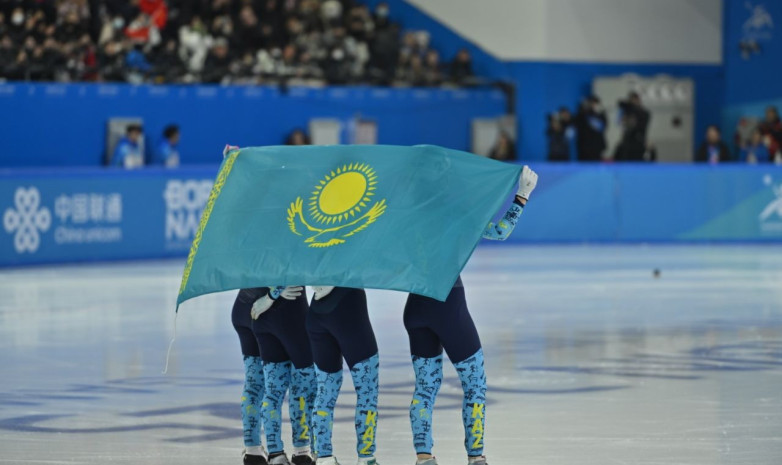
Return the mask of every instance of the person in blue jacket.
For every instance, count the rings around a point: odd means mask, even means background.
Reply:
[[[741,161],[747,163],[753,164],[758,163],[766,163],[771,161],[769,148],[765,141],[760,129],[758,127],[753,131],[750,144],[741,149]]]
[[[171,124],[164,129],[163,135],[163,139],[158,147],[157,156],[157,162],[169,168],[174,168],[179,166],[180,162],[180,156],[178,146],[180,139],[180,130],[177,125]]]
[[[129,169],[141,168],[144,164],[144,159],[141,146],[142,128],[139,124],[131,124],[126,129],[126,135],[118,141],[113,154],[112,161],[112,165]]]

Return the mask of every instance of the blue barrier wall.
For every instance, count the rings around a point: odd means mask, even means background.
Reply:
[[[654,241],[677,242],[740,241],[745,242],[782,242],[782,170],[769,166],[708,166],[556,165],[541,164],[533,167],[540,173],[540,182],[510,242],[639,242]],[[218,166],[206,166],[172,170],[150,169],[133,172],[114,170],[0,171],[0,211],[4,228],[0,233],[0,266],[46,263],[185,256],[194,235]]]
[[[105,151],[106,121],[112,117],[140,117],[144,119],[149,148],[158,144],[164,127],[171,123],[178,123],[182,129],[181,156],[184,164],[213,163],[226,143],[243,146],[280,145],[288,133],[298,127],[305,128],[311,118],[337,118],[345,122],[357,116],[376,121],[378,125],[378,143],[402,145],[433,144],[461,150],[470,150],[470,121],[477,117],[495,117],[505,113],[506,97],[498,90],[396,89],[352,87],[348,88],[292,88],[286,93],[275,87],[151,86],[72,84],[0,84],[0,167],[61,166],[99,166]]]

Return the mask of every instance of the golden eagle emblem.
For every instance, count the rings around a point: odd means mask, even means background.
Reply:
[[[386,211],[386,199],[378,200],[366,211],[364,211],[371,202],[376,190],[377,178],[375,171],[366,163],[351,163],[339,167],[325,176],[315,187],[307,204],[308,222],[304,216],[304,202],[300,196],[287,209],[287,220],[290,230],[295,234],[303,236],[304,228],[313,234],[303,241],[311,247],[328,247],[344,243],[345,239],[365,229]]]

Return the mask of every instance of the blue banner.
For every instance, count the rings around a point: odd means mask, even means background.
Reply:
[[[210,192],[216,167],[169,171],[158,169],[130,172],[115,170],[63,170],[39,172],[0,172],[0,212],[4,229],[0,238],[0,266],[44,263],[154,258],[186,255],[198,226],[200,216]]]
[[[540,174],[540,181],[510,242],[708,242],[713,241],[782,242],[782,168],[774,166],[624,165],[562,165],[541,164],[532,166]],[[150,169],[130,172],[104,169],[25,171],[0,171],[0,266],[186,256],[196,231],[218,167],[211,166],[176,170]]]

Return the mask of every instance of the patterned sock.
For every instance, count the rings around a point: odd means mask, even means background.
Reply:
[[[284,447],[281,436],[282,419],[281,418],[281,409],[285,394],[289,387],[291,382],[291,375],[292,363],[289,361],[278,363],[267,362],[264,364],[265,392],[261,410],[267,442],[267,447],[269,454],[279,453],[283,451]]]
[[[483,456],[485,419],[485,403],[487,384],[484,369],[484,356],[481,348],[475,354],[461,362],[454,364],[461,382],[464,393],[463,407],[462,411],[465,434],[465,446],[468,456]]]
[[[355,416],[355,425],[357,437],[357,450],[359,458],[374,456],[375,448],[375,435],[377,426],[378,382],[379,356],[376,354],[371,357],[354,365],[350,370],[357,397]]]
[[[315,365],[315,370],[317,382],[317,391],[313,408],[312,426],[312,430],[315,442],[314,450],[318,457],[327,457],[333,454],[331,437],[332,438],[333,419],[334,411],[339,393],[342,385],[342,371],[331,373],[323,372]]]
[[[312,409],[316,392],[316,379],[314,366],[299,369],[293,368],[291,385],[289,399],[289,414],[290,414],[294,446],[298,448],[306,446],[310,446],[311,434],[310,436]]]
[[[242,418],[244,442],[245,447],[257,447],[261,446],[261,429],[260,412],[261,400],[264,394],[264,382],[263,363],[260,357],[248,356],[244,356],[245,380],[241,401]]]
[[[416,386],[409,412],[411,425],[413,433],[414,446],[417,454],[431,454],[433,446],[432,429],[432,414],[437,394],[441,386],[443,378],[442,371],[443,355],[431,358],[420,357],[413,355],[412,360],[416,378]]]

